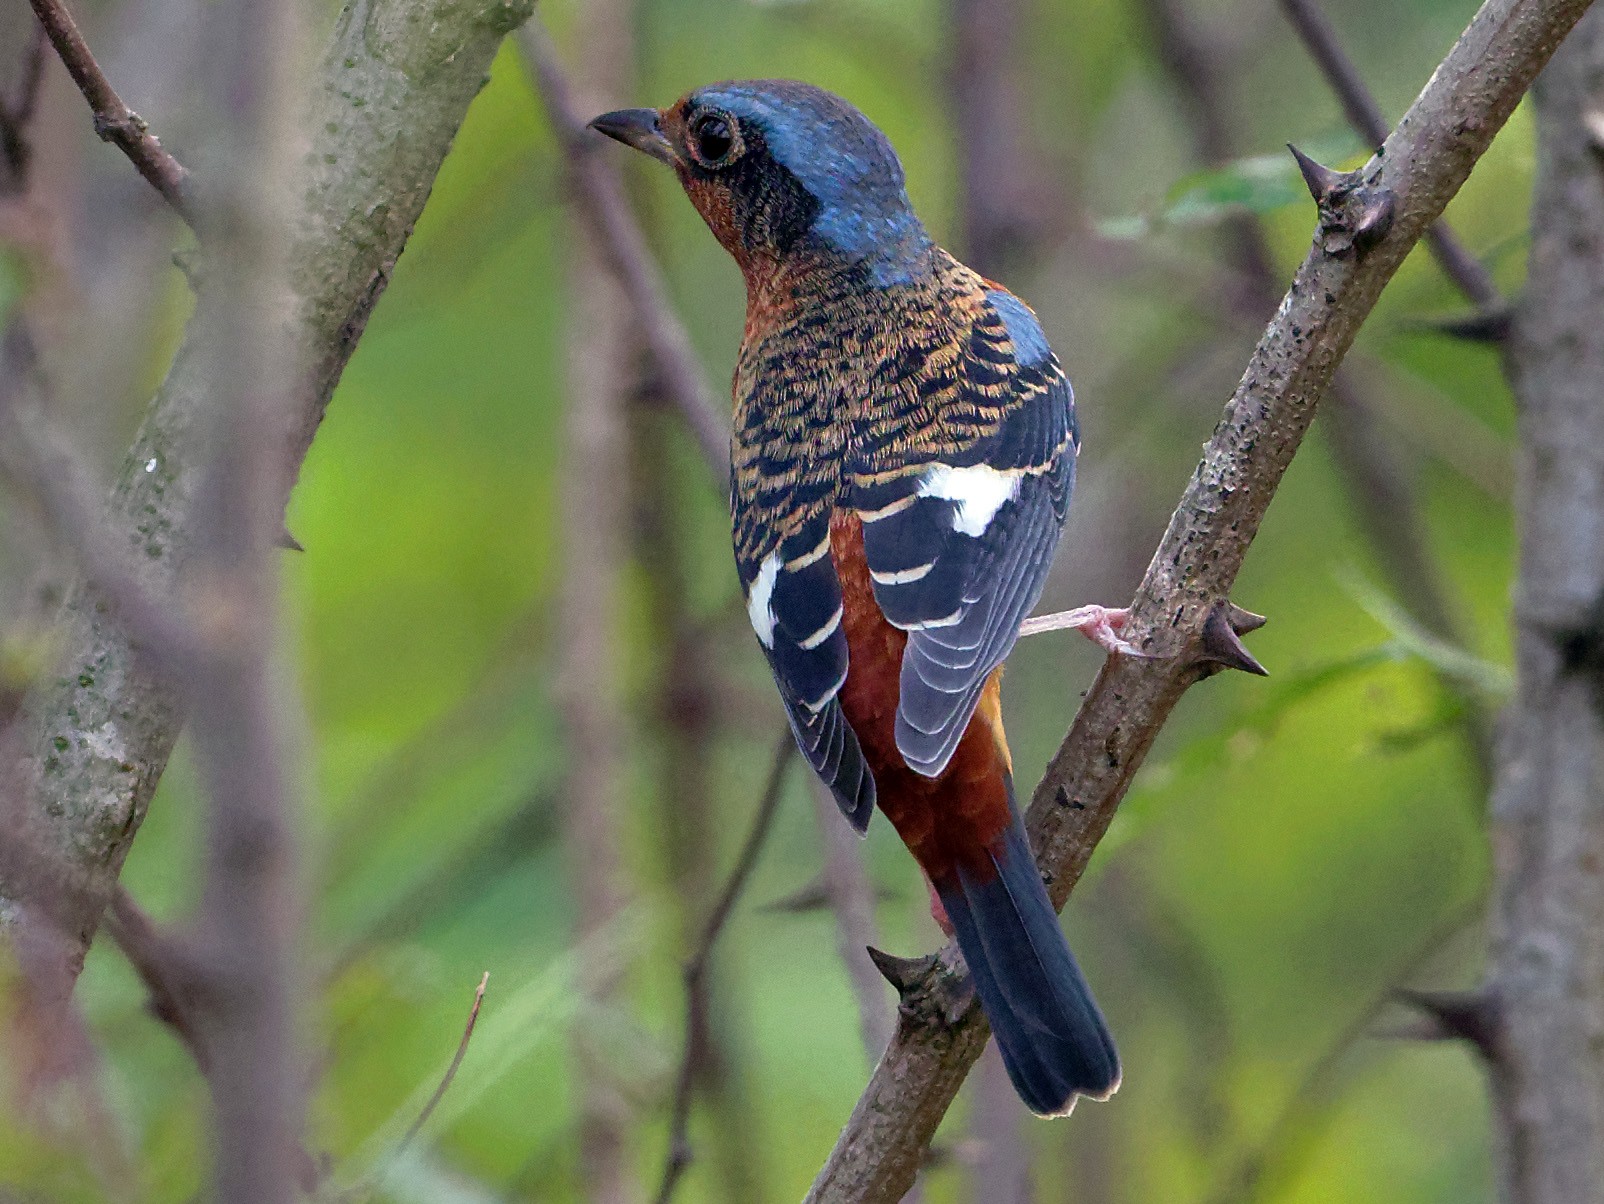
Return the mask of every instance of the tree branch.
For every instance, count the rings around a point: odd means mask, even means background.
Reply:
[[[103,140],[114,144],[125,154],[139,172],[191,226],[194,218],[187,192],[188,173],[149,130],[147,123],[125,104],[104,73],[62,0],[29,0],[52,45],[91,108],[96,134]]]
[[[622,601],[629,557],[628,518],[637,481],[629,462],[626,418],[641,386],[638,323],[593,224],[583,218],[584,205],[573,205],[577,221],[568,249],[565,293],[571,299],[564,334],[567,401],[561,426],[560,520],[563,570],[558,588],[557,698],[567,756],[561,812],[564,859],[575,909],[574,936],[579,943],[614,926],[633,892],[626,870],[622,821],[626,811],[627,756],[636,736],[625,702],[625,653],[621,650]],[[626,1079],[594,1026],[579,1023],[571,1031],[572,1079],[578,1123],[579,1195],[592,1204],[630,1204],[644,1196],[628,1146],[633,1109]],[[590,0],[579,14],[580,73],[600,112],[633,91],[633,15],[631,0]],[[588,1009],[624,1007],[626,964],[609,958],[584,968],[576,985]]]
[[[1428,632],[1457,647],[1469,642],[1431,551],[1422,514],[1395,452],[1380,428],[1376,408],[1356,385],[1352,370],[1340,370],[1332,381],[1321,417],[1323,430],[1359,529],[1375,556],[1388,585],[1411,616]],[[1161,58],[1182,96],[1181,112],[1190,123],[1200,158],[1210,166],[1219,166],[1241,154],[1233,129],[1225,84],[1213,66],[1215,55],[1180,0],[1141,0]],[[1227,248],[1237,270],[1244,307],[1257,323],[1274,310],[1280,282],[1263,222],[1249,213],[1228,220],[1224,231]],[[1438,686],[1455,700],[1463,717],[1462,732],[1468,758],[1477,778],[1477,799],[1484,798],[1491,780],[1493,722],[1483,697],[1459,681],[1439,672]],[[1356,91],[1368,102],[1368,96],[1350,68]],[[1374,138],[1378,146],[1386,130]]]
[[[285,461],[291,475],[309,447],[333,390],[428,196],[433,178],[503,36],[528,14],[533,0],[367,0],[341,15],[307,101],[306,144],[287,266],[298,303],[287,334],[300,367]],[[34,785],[34,809],[71,941],[66,981],[74,977],[184,721],[183,699],[141,660],[136,646],[92,587],[79,586],[65,605],[59,676],[37,687],[25,702],[26,770]],[[173,365],[120,471],[104,516],[111,529],[134,550],[153,592],[171,590],[194,545],[201,502],[198,485],[206,459],[201,416],[208,412],[211,382],[204,356],[209,301],[202,301]],[[29,897],[31,881],[0,868],[0,926]]]
[[[1556,1204],[1599,1200],[1604,1189],[1604,1050],[1598,1038],[1604,1018],[1604,541],[1599,534],[1604,521],[1604,238],[1604,145],[1598,133],[1604,101],[1604,8],[1580,24],[1534,88],[1538,162],[1528,280],[1508,354],[1516,394],[1519,558],[1513,617],[1517,690],[1507,712],[1492,812],[1494,892],[1490,965],[1482,999],[1493,1001],[1495,1023],[1480,1043],[1490,1051],[1496,1158],[1506,1204]]]
[[[746,838],[720,894],[708,916],[700,938],[683,970],[687,997],[694,997],[702,988],[712,951],[744,890],[770,832],[783,791],[784,777],[797,749],[790,731],[786,731],[776,747],[765,787]],[[694,1065],[693,1009],[688,1003],[685,1047],[676,1078],[668,1152],[655,1204],[669,1204],[680,1179],[694,1157],[688,1134]]]
[[[1280,0],[1282,9],[1339,100],[1350,125],[1372,149],[1380,146],[1389,134],[1387,122],[1356,66],[1344,51],[1336,32],[1316,0]],[[1497,322],[1506,330],[1510,311],[1486,268],[1465,248],[1445,219],[1430,226],[1424,237],[1430,251],[1446,275],[1479,312],[1482,321]]]
[[[1320,231],[1236,390],[1175,513],[1134,601],[1131,632],[1151,658],[1116,658],[1104,666],[1036,792],[1029,816],[1032,841],[1057,905],[1067,897],[1166,717],[1199,674],[1200,634],[1208,612],[1228,594],[1266,509],[1313,417],[1316,402],[1387,281],[1459,187],[1555,47],[1588,7],[1588,0],[1487,0],[1376,158],[1320,206]],[[929,1139],[984,1044],[987,1028],[976,1005],[950,1024],[919,1006],[917,997],[904,1010],[899,1030],[809,1194],[808,1201],[896,1201],[912,1182]],[[924,980],[933,987],[954,972],[956,952],[949,948]],[[1365,223],[1388,200],[1390,221]]]
[[[276,540],[288,492],[285,438],[297,394],[297,361],[282,316],[293,309],[288,267],[300,97],[306,93],[294,0],[233,0],[217,7],[205,80],[213,169],[197,183],[193,199],[194,225],[208,253],[196,303],[197,368],[208,385],[208,405],[196,425],[204,457],[198,472],[194,555],[184,584],[196,598],[199,655],[182,685],[193,708],[192,732],[196,765],[206,796],[206,853],[194,955],[210,1066],[214,1198],[244,1204],[290,1204],[299,1199],[300,1153],[307,1084],[297,1018],[302,907],[297,870],[299,802],[290,758],[300,719],[298,701],[281,683],[294,678],[281,650]]]
[[[567,160],[570,185],[581,203],[576,207],[593,228],[597,243],[608,252],[632,305],[663,390],[676,405],[724,492],[728,491],[730,442],[728,406],[719,402],[707,386],[689,336],[672,312],[665,282],[650,253],[643,231],[628,205],[616,166],[596,153],[604,143],[588,129],[548,34],[532,21],[517,34],[520,48]]]

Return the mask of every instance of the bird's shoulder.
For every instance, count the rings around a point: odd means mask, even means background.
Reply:
[[[863,485],[921,470],[934,463],[957,467],[984,464],[1003,469],[1045,467],[1049,460],[1074,448],[1076,438],[1072,391],[1034,311],[1014,293],[947,255],[927,297],[910,306],[894,338],[894,356],[881,377],[894,385],[872,395],[857,434],[854,475]]]

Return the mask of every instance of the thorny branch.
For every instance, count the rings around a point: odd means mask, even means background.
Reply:
[[[1279,0],[1283,10],[1339,100],[1349,123],[1371,149],[1381,146],[1389,134],[1388,124],[1358,69],[1345,52],[1335,30],[1317,0]],[[1498,323],[1500,332],[1507,330],[1510,311],[1486,268],[1465,248],[1445,219],[1431,224],[1423,238],[1444,272],[1485,319]]]
[[[187,184],[189,174],[149,129],[147,123],[125,104],[97,62],[79,28],[61,0],[30,0],[37,17],[64,65],[91,107],[96,135],[120,148],[139,172],[189,224],[194,224]]]
[[[1382,575],[1403,606],[1426,631],[1457,647],[1469,642],[1429,546],[1424,519],[1397,456],[1379,428],[1376,409],[1356,385],[1353,373],[1345,367],[1334,376],[1321,415],[1322,427],[1361,532],[1373,550]],[[1203,32],[1179,0],[1142,0],[1162,61],[1181,95],[1198,153],[1211,166],[1226,162],[1239,154],[1224,81],[1220,76]],[[1257,323],[1273,310],[1281,287],[1270,245],[1261,222],[1251,214],[1239,214],[1227,221],[1224,239],[1243,286],[1242,310]],[[1484,796],[1490,777],[1493,721],[1481,696],[1445,674],[1438,674],[1439,684],[1461,710],[1467,756],[1477,775],[1477,800]]]
[[[1587,0],[1487,0],[1376,158],[1320,196],[1320,232],[1259,344],[1155,553],[1133,605],[1132,636],[1151,656],[1113,659],[1104,666],[1035,794],[1029,817],[1032,840],[1054,901],[1062,906],[1167,716],[1186,689],[1204,674],[1199,655],[1204,619],[1227,595],[1276,488],[1313,419],[1316,402],[1383,288],[1428,225],[1437,218],[1557,45],[1588,7]],[[983,1046],[988,1032],[977,1005],[949,1024],[930,998],[958,972],[956,952],[949,948],[921,980],[908,985],[900,1028],[808,1196],[809,1202],[894,1202],[911,1186],[929,1139]]]
[[[1350,374],[1344,369],[1333,380],[1322,416],[1339,471],[1347,478],[1362,525],[1398,595],[1427,630],[1460,644],[1440,574],[1423,539],[1424,524],[1391,456],[1378,438],[1370,405],[1357,393]],[[1432,955],[1471,923],[1470,915],[1457,915],[1419,942],[1356,1018],[1336,1035],[1294,1088],[1280,1112],[1211,1197],[1217,1201],[1254,1199],[1272,1166],[1284,1166],[1307,1142],[1297,1140],[1330,1103],[1330,1085],[1352,1046],[1371,1030],[1376,1016]],[[1204,37],[1179,0],[1143,0],[1160,52],[1186,104],[1200,152],[1218,162],[1237,153],[1222,81],[1215,70]],[[1274,277],[1268,242],[1256,217],[1242,215],[1228,229],[1241,273],[1256,292],[1265,294],[1264,311],[1273,303]],[[1457,690],[1468,724],[1469,750],[1481,772],[1482,795],[1491,776],[1491,719],[1478,695]],[[1344,75],[1346,92],[1368,103],[1368,94],[1350,65]],[[1455,689],[1455,683],[1443,678],[1444,689]]]
[[[751,875],[771,829],[780,801],[786,772],[797,749],[793,738],[787,730],[776,746],[765,787],[747,835],[724,886],[708,916],[700,938],[683,970],[688,998],[700,991],[715,945]],[[685,1044],[676,1079],[670,1125],[669,1146],[662,1177],[655,1199],[656,1204],[669,1204],[680,1179],[694,1157],[688,1133],[695,1061],[692,1045],[696,1031],[689,1021],[693,1011],[688,1005]]]

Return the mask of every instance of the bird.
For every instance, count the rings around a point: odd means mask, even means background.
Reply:
[[[748,303],[734,377],[730,494],[736,567],[751,624],[768,661],[798,746],[859,834],[878,805],[929,879],[934,918],[957,941],[1011,1080],[1022,1101],[1039,1116],[1067,1115],[1079,1097],[1107,1100],[1121,1083],[1118,1049],[1066,940],[1031,851],[1017,802],[1000,704],[1001,667],[1042,590],[1068,511],[1080,441],[1072,389],[1035,313],[1009,290],[971,270],[935,243],[909,202],[902,164],[886,135],[846,99],[797,80],[741,80],[705,85],[665,108],[625,108],[595,117],[590,128],[672,166],[691,203],[742,271]],[[1085,606],[1072,622],[1113,653],[1137,653],[1121,635],[1128,611]]]

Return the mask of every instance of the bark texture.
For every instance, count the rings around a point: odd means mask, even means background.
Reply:
[[[307,139],[287,270],[299,304],[288,325],[303,380],[294,407],[291,461],[298,466],[319,425],[329,398],[428,196],[437,171],[504,35],[528,15],[534,0],[359,0],[341,14],[307,102]],[[58,676],[36,688],[24,705],[28,753],[20,770],[32,793],[29,856],[0,860],[0,929],[28,906],[47,909],[69,939],[67,981],[76,974],[184,721],[180,694],[129,639],[97,589],[76,588],[65,608]],[[204,418],[209,406],[208,356],[201,354],[211,324],[204,301],[124,463],[105,511],[108,524],[138,556],[152,591],[172,591],[194,543],[205,462]]]
[[[1152,658],[1115,658],[1101,671],[1035,794],[1028,818],[1031,838],[1055,905],[1062,906],[1161,727],[1183,692],[1209,670],[1208,618],[1228,595],[1269,503],[1313,419],[1316,403],[1387,281],[1454,194],[1560,42],[1588,8],[1588,0],[1487,0],[1387,141],[1383,152],[1325,196],[1313,245],[1255,352],[1169,524],[1133,603],[1133,636]],[[950,947],[921,982],[909,984],[900,1028],[808,1196],[809,1202],[894,1201],[911,1185],[932,1134],[988,1037],[984,1019],[972,1005],[954,1019],[944,997],[956,956]]]
[[[1518,687],[1505,721],[1492,819],[1496,881],[1489,1000],[1497,1022],[1491,1052],[1503,1197],[1510,1204],[1577,1204],[1604,1200],[1604,8],[1579,24],[1535,87],[1539,155],[1528,285],[1518,312],[1510,355],[1519,406],[1518,514],[1520,553],[1514,620]]]

